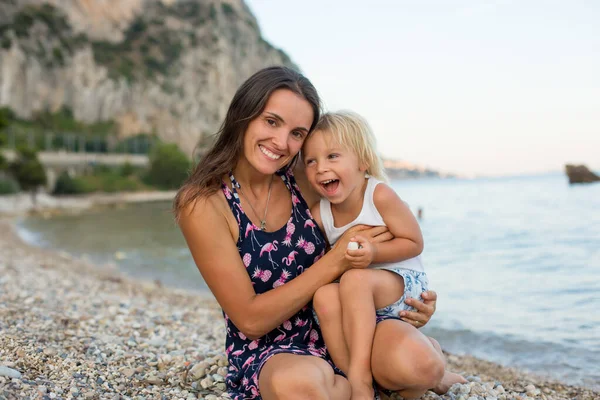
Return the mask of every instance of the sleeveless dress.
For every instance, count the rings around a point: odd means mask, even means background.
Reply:
[[[248,217],[242,208],[237,191],[239,185],[232,174],[230,174],[231,188],[223,181],[222,190],[239,225],[238,251],[257,294],[263,293],[282,285],[298,276],[325,254],[325,239],[316,224],[293,176],[292,171],[277,172],[290,192],[292,201],[292,208],[290,218],[284,226],[273,232],[261,231]],[[226,383],[230,396],[234,399],[261,399],[258,384],[259,373],[267,360],[275,354],[286,353],[317,356],[329,362],[337,373],[342,373],[334,367],[327,351],[318,326],[313,315],[311,304],[307,304],[291,318],[261,338],[253,340],[247,338],[224,313],[226,324],[226,351],[229,365]]]

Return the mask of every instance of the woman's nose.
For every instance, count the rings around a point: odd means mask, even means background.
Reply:
[[[284,150],[287,146],[288,133],[281,129],[276,132],[276,133],[273,139],[273,142],[275,146],[276,146],[278,150]]]

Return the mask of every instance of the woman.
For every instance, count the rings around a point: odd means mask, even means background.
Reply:
[[[306,137],[318,122],[321,102],[313,85],[299,73],[282,67],[271,67],[259,71],[242,84],[234,96],[216,142],[181,189],[175,200],[175,211],[182,231],[198,268],[223,310],[227,326],[226,352],[229,360],[228,389],[234,399],[252,398],[275,399],[350,399],[350,385],[330,361],[309,303],[317,290],[351,268],[344,255],[348,241],[356,231],[345,233],[332,250],[325,254],[325,241],[310,214],[305,198],[312,204],[317,200],[306,184],[301,191],[295,179],[292,168]],[[419,312],[407,313],[407,323],[391,319],[378,324],[373,345],[372,367],[375,380],[387,389],[402,390],[404,395],[416,395],[440,383],[444,369],[443,359],[428,339],[413,327],[425,325],[434,312],[436,295],[432,292],[425,295],[426,303],[412,302]],[[374,241],[390,240],[392,236],[382,228],[363,228],[362,235]]]

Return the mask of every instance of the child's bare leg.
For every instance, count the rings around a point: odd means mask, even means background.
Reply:
[[[343,332],[349,349],[350,361],[347,375],[352,388],[352,400],[365,399],[373,399],[374,394],[372,385],[371,362],[371,354],[376,322],[376,309],[392,304],[400,298],[404,291],[404,282],[401,276],[385,270],[361,269],[353,269],[345,273],[340,279],[340,294],[342,309]]]
[[[462,376],[458,374],[449,371],[445,369],[444,375],[441,381],[437,386],[431,389],[437,394],[440,395],[447,393],[451,386],[456,383],[467,383],[467,380]],[[445,360],[445,357],[439,344],[438,341],[430,337],[428,337],[434,347]]]
[[[338,283],[332,283],[319,288],[316,292],[313,298],[313,308],[318,317],[321,330],[325,343],[335,365],[346,374],[348,373],[349,359],[349,352],[342,328],[342,310]]]

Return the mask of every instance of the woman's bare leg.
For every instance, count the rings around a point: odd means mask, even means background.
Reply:
[[[437,386],[441,383],[445,373],[445,361],[443,356],[429,339],[410,324],[396,320],[387,320],[377,324],[373,344],[371,360],[372,372],[375,380],[383,387],[390,390],[398,391],[401,396],[407,399],[419,397],[428,390]]]
[[[266,362],[259,375],[259,389],[262,399],[267,400],[303,400],[307,399],[324,400],[350,400],[351,390],[348,381],[340,375],[335,374],[332,367],[322,358],[284,353],[275,355]]]
[[[389,271],[368,269],[355,269],[346,272],[340,279],[340,296],[342,308],[343,331],[350,354],[350,362],[347,375],[352,389],[352,400],[373,399],[373,383],[371,371],[371,353],[376,323],[376,309],[394,303],[402,296],[404,289],[404,283],[402,277]]]
[[[349,359],[349,352],[343,332],[342,323],[342,309],[338,283],[333,283],[320,287],[316,292],[313,298],[313,308],[318,317],[322,335],[330,355],[336,366],[346,374],[348,373]]]

